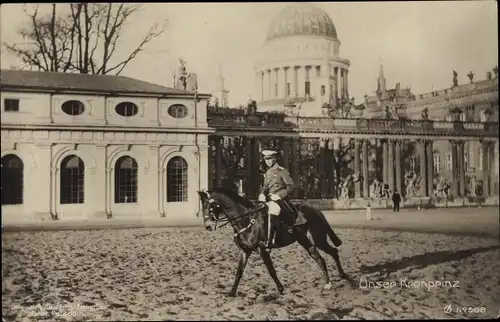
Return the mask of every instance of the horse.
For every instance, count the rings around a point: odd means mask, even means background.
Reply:
[[[229,189],[215,188],[209,191],[198,191],[202,204],[203,218],[205,229],[209,231],[216,230],[220,224],[225,225],[229,223],[234,229],[234,241],[240,251],[239,262],[234,282],[228,295],[232,298],[236,296],[238,286],[248,261],[249,256],[254,252],[258,251],[264,263],[280,294],[284,293],[284,287],[277,276],[270,254],[266,251],[267,231],[267,207],[265,203],[255,204],[246,198]],[[293,205],[304,217],[306,222],[295,226],[295,223],[284,225],[276,231],[276,243],[271,248],[283,248],[298,242],[316,262],[322,272],[325,283],[323,289],[328,291],[332,286],[325,260],[318,251],[318,248],[333,257],[340,277],[347,280],[353,288],[354,282],[344,271],[341,264],[337,247],[343,243],[330,226],[322,212],[306,205]],[[331,246],[328,242],[328,236],[336,247]]]

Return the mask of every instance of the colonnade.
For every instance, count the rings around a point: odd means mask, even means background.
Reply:
[[[370,195],[370,187],[374,178],[388,185],[389,191],[399,190],[404,197],[405,193],[405,175],[411,170],[405,168],[405,152],[410,144],[416,144],[416,153],[414,157],[418,158],[419,166],[413,169],[420,178],[420,189],[417,193],[419,197],[433,197],[435,180],[433,140],[427,139],[414,140],[402,139],[373,139],[355,138],[353,143],[352,160],[348,165],[351,174],[359,174],[362,179],[354,184],[353,197],[366,199],[374,197]],[[335,178],[339,174],[334,170],[339,156],[340,146],[340,141],[338,137],[317,138],[318,146],[317,175],[319,179],[319,191],[322,199],[336,198],[339,194],[337,183],[346,178]],[[262,165],[260,152],[262,139],[257,136],[243,136],[245,150],[243,172],[242,177],[244,193],[250,197],[255,197],[259,192],[261,183]],[[450,140],[452,161],[451,178],[451,195],[455,197],[466,197],[466,173],[464,155],[464,146],[465,140]],[[300,151],[302,138],[296,137],[282,137],[282,142],[280,148],[280,164],[289,170],[294,181],[299,186],[305,184],[301,179]],[[493,170],[495,166],[495,141],[481,141],[484,156],[482,162],[483,196],[488,197],[494,194],[493,188],[496,178]],[[222,161],[223,156],[221,140],[223,136],[210,136],[210,144],[212,151],[212,157],[209,156],[209,187],[220,186],[224,179],[224,165]],[[297,188],[293,197],[298,198]]]
[[[325,72],[326,69],[330,69],[330,66],[314,65],[293,65],[289,66],[272,68],[266,68],[256,73],[256,82],[260,100],[268,100],[298,97],[303,98],[308,95],[312,97],[319,95],[340,99],[349,97],[348,84],[348,69],[340,66],[336,66]],[[328,86],[325,86],[325,93],[318,92],[320,88],[317,81],[320,77],[329,79]]]

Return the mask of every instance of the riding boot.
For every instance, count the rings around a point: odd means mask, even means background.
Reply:
[[[273,244],[274,240],[275,233],[276,227],[276,216],[272,215],[269,214],[269,218],[268,233],[267,247],[268,251],[270,250]]]

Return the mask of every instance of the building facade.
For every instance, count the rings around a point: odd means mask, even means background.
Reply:
[[[2,186],[2,221],[42,220],[46,219],[83,220],[97,218],[186,216],[197,217],[199,209],[197,190],[206,188],[208,184],[205,176],[208,160],[208,135],[214,131],[207,127],[206,103],[210,96],[156,85],[125,77],[2,70],[1,75],[1,152]]]
[[[458,85],[456,78],[451,88],[415,96],[408,87],[389,89],[381,66],[376,95],[366,96],[363,104],[357,105],[349,98],[348,81],[349,60],[340,57],[340,41],[334,25],[328,14],[310,4],[293,4],[283,9],[271,23],[259,58],[255,65],[256,102],[249,102],[247,112],[240,109],[216,109],[209,112],[209,125],[216,128],[216,133],[210,136],[211,155],[210,172],[210,186],[220,185],[225,179],[235,183],[242,194],[255,198],[259,190],[261,173],[264,169],[258,153],[264,148],[273,147],[281,151],[281,161],[290,171],[297,185],[293,196],[298,199],[306,199],[330,209],[364,207],[369,202],[381,197],[380,190],[383,186],[382,200],[396,189],[402,192],[406,204],[416,203],[441,204],[453,199],[455,205],[464,205],[471,201],[498,204],[498,81],[496,67],[484,80],[476,82],[470,77],[470,84]]]
[[[498,72],[497,67],[486,73],[486,78],[481,80],[474,80],[471,76],[467,84],[459,84],[457,74],[452,81],[450,87],[432,92],[414,95],[408,87],[400,88],[399,82],[396,87],[390,89],[386,87],[387,82],[381,65],[377,86],[376,96],[365,96],[365,105],[364,117],[378,119],[387,119],[430,120],[435,121],[483,123],[498,122],[499,117]],[[492,148],[490,161],[486,156],[482,138],[474,140],[468,140],[461,146],[455,146],[453,141],[435,139],[433,145],[433,165],[436,178],[450,182],[454,180],[453,166],[452,162],[454,153],[463,158],[466,185],[466,189],[471,189],[474,182],[483,182],[488,171],[492,171],[496,179],[491,189],[498,195],[499,189],[498,183],[499,169],[499,153],[498,140]],[[418,152],[410,156],[415,160],[418,156]]]

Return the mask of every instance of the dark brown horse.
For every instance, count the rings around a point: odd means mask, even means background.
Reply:
[[[202,203],[204,224],[207,230],[214,230],[229,223],[234,228],[234,240],[240,251],[239,265],[236,274],[235,281],[228,296],[236,296],[237,289],[249,257],[255,251],[259,251],[261,257],[277,287],[280,294],[285,290],[277,276],[270,254],[265,250],[265,242],[267,238],[267,206],[262,203],[256,205],[247,199],[240,196],[235,192],[227,189],[216,188],[210,191],[198,191]],[[347,279],[352,285],[352,281],[344,271],[341,265],[337,249],[326,242],[328,236],[337,247],[342,243],[335,234],[322,212],[306,205],[294,206],[299,210],[305,219],[305,224],[286,226],[276,232],[276,245],[272,248],[282,248],[298,242],[316,262],[322,271],[325,283],[324,289],[328,291],[332,287],[325,261],[318,251],[319,249],[332,256],[336,263],[339,274],[342,278]]]

